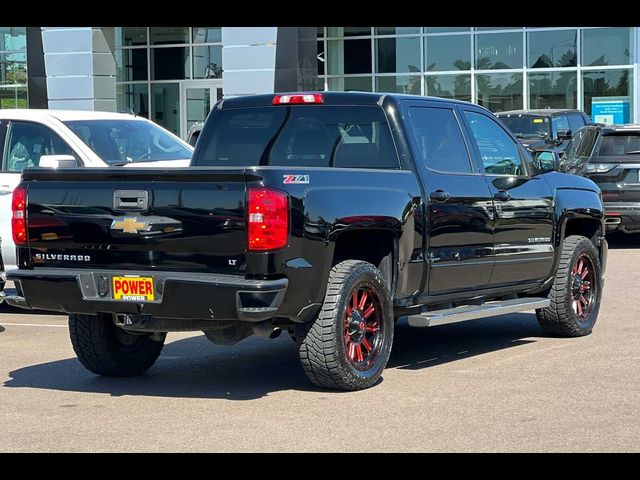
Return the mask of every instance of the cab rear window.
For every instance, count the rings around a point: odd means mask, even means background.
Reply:
[[[203,131],[193,165],[198,166],[284,166],[317,167],[398,169],[400,164],[385,115],[381,108],[376,106],[334,106],[300,105],[225,109],[216,112]]]

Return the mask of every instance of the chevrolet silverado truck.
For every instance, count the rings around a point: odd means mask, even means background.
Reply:
[[[395,321],[401,319],[418,328],[535,309],[542,330],[551,336],[576,337],[591,333],[599,311],[607,253],[601,192],[590,179],[541,169],[518,141],[488,110],[468,102],[394,94],[323,92],[248,96],[219,101],[206,121],[189,168],[168,170],[138,168],[26,170],[13,196],[13,234],[20,268],[7,272],[17,289],[6,300],[13,305],[68,313],[71,342],[80,362],[93,373],[111,376],[138,375],[148,370],[160,355],[167,331],[202,331],[214,344],[231,345],[253,334],[272,338],[284,331],[297,343],[302,367],[312,383],[323,388],[353,390],[370,387],[379,380],[391,353]]]

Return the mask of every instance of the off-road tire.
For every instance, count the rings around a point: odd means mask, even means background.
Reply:
[[[150,334],[133,334],[125,331],[116,326],[109,316],[99,316],[75,314],[69,314],[69,329],[72,345],[78,359],[86,369],[98,375],[109,376],[132,376],[144,373],[155,363],[163,347],[166,334],[161,336],[162,340],[158,341],[152,339]]]
[[[387,284],[379,270],[372,264],[357,260],[346,260],[334,266],[330,272],[327,289],[322,307],[315,321],[310,324],[304,337],[300,340],[299,354],[300,360],[307,377],[317,386],[330,389],[349,390],[358,390],[368,388],[377,382],[389,359],[393,338],[394,320],[391,296]],[[347,315],[354,293],[363,289],[368,290],[377,301],[375,315],[381,328],[375,337],[374,348],[369,360],[372,364],[359,369],[350,359],[345,332],[347,318],[354,318]],[[366,324],[366,318],[360,325]]]
[[[538,322],[546,335],[560,337],[578,337],[590,334],[597,320],[602,294],[602,286],[601,267],[598,252],[594,245],[587,237],[573,235],[564,239],[561,257],[553,284],[549,292],[550,306],[546,308],[536,310]],[[591,308],[589,315],[581,319],[574,309],[572,291],[572,271],[579,259],[584,256],[588,257],[593,268],[593,296]]]

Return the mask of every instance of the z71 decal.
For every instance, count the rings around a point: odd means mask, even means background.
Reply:
[[[309,184],[309,175],[294,175],[287,174],[283,175],[283,184]]]

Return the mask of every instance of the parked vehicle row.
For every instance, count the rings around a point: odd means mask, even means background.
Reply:
[[[214,344],[231,345],[253,334],[272,337],[286,331],[298,345],[300,361],[311,382],[325,388],[355,390],[370,387],[378,381],[391,353],[395,320],[404,316],[413,327],[425,327],[533,309],[543,330],[550,335],[572,337],[590,334],[598,317],[607,253],[601,190],[590,179],[542,168],[511,132],[486,109],[471,103],[426,97],[368,93],[311,92],[230,98],[216,105],[205,122],[189,168],[148,170],[143,168],[49,169],[26,168],[13,196],[13,237],[18,247],[18,269],[7,272],[17,291],[6,300],[13,305],[68,313],[72,345],[82,365],[95,374],[115,376],[142,374],[155,363],[168,331],[203,331]]]
[[[119,113],[55,110],[21,109],[0,110],[0,157],[2,169],[0,173],[0,235],[6,269],[16,268],[15,246],[11,234],[11,194],[20,181],[21,172],[26,168],[39,167],[88,167],[92,168],[139,165],[150,167],[188,166],[193,150],[191,146],[163,128],[145,118]],[[74,194],[75,186],[69,186],[68,197]]]

